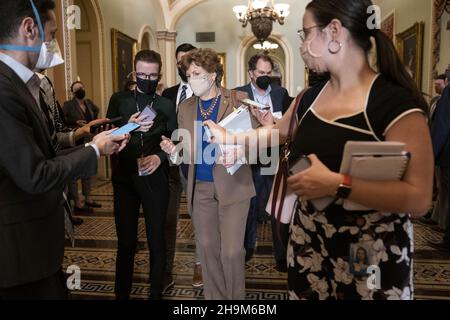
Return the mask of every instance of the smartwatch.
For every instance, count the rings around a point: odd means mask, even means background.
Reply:
[[[352,177],[348,175],[343,175],[343,181],[339,186],[336,193],[336,197],[339,199],[348,199],[352,191]]]

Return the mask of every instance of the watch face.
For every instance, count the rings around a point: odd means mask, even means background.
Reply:
[[[351,188],[343,186],[340,186],[338,190],[337,195],[339,198],[346,199],[349,197],[352,190]]]

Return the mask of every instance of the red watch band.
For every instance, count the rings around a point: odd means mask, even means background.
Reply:
[[[343,181],[342,185],[346,186],[347,187],[352,187],[352,177],[349,175],[344,174],[342,175],[343,177]]]

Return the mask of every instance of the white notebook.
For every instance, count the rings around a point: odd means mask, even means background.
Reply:
[[[217,124],[224,128],[228,131],[233,134],[237,134],[249,131],[257,128],[258,124],[251,114],[247,107],[242,106],[236,110],[220,122]],[[236,164],[226,170],[230,175],[234,175],[243,164],[246,162],[240,159]],[[219,145],[221,152],[224,152],[225,150],[237,148],[235,145]],[[206,133],[211,139],[211,134],[207,128],[205,128]]]
[[[400,143],[384,142],[349,142],[346,146],[342,165],[341,166],[341,173],[349,174],[354,179],[361,179],[377,181],[385,181],[402,180],[406,171],[410,158],[410,153],[403,151],[405,145]],[[354,211],[361,210],[369,210],[371,209],[358,204],[345,200],[343,205],[346,210]]]

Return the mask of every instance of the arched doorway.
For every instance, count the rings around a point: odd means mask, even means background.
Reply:
[[[141,29],[139,33],[138,42],[138,46],[139,50],[154,50],[158,51],[158,45],[157,38],[154,32],[150,26],[148,25],[144,25]]]
[[[274,69],[273,76],[278,76],[281,78],[282,86],[286,87],[287,82],[286,81],[286,59],[284,51],[281,46],[277,49],[268,51],[269,52],[264,52],[270,56],[274,62],[275,66]],[[245,72],[249,69],[247,63],[254,54],[263,53],[263,51],[255,49],[253,45],[259,42],[255,38],[255,40],[247,49],[244,55],[244,60],[243,60]],[[246,79],[245,83],[251,82],[250,81],[249,75],[247,71],[246,73]],[[278,41],[271,41],[271,43],[275,43],[279,45]]]
[[[97,104],[101,110],[101,114],[105,114],[104,86],[102,65],[101,61],[103,56],[101,45],[99,22],[95,13],[97,9],[91,0],[75,0],[74,4],[79,6],[81,11],[81,29],[75,31],[76,43],[76,76],[85,84],[87,96]]]
[[[282,83],[289,92],[294,92],[293,69],[293,50],[285,37],[280,35],[272,34],[268,39],[270,42],[279,44],[279,48],[276,54],[271,55],[278,64],[280,69],[279,71],[282,76]],[[248,59],[251,55],[253,48],[253,46],[257,41],[256,37],[252,35],[246,37],[242,40],[238,50],[236,58],[237,78],[237,83],[248,83],[248,67],[247,65]]]

